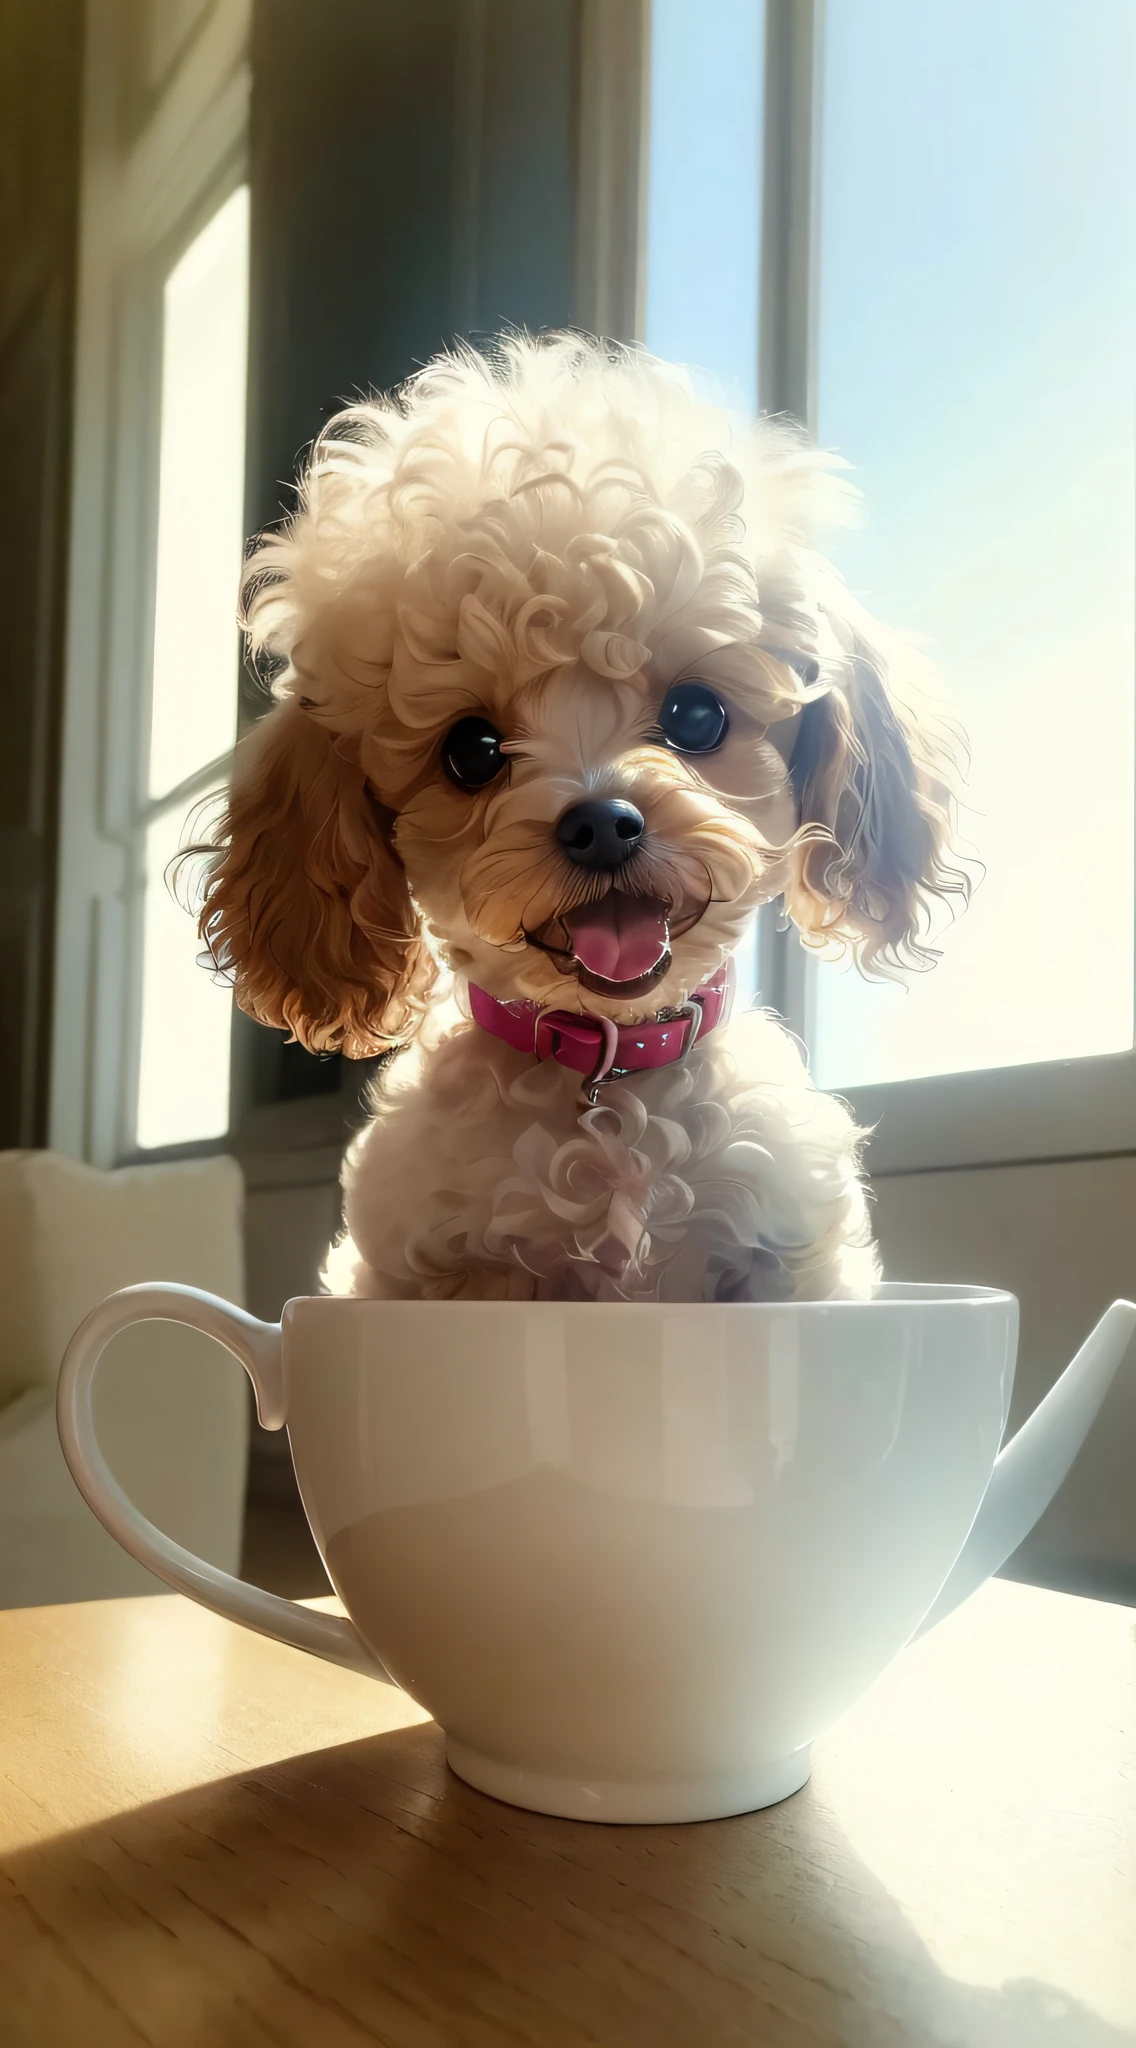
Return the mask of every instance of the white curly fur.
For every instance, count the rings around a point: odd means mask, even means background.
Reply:
[[[437,1046],[401,1058],[378,1093],[375,1118],[351,1150],[345,1177],[347,1235],[330,1256],[325,1281],[332,1292],[404,1297],[471,1296],[664,1300],[813,1298],[870,1291],[876,1267],[863,1192],[855,1171],[856,1133],[843,1106],[810,1086],[796,1046],[771,1016],[753,1010],[705,1040],[687,1062],[607,1086],[594,1110],[580,1103],[579,1077],[551,1061],[538,1064],[453,1015]]]
[[[961,886],[943,859],[949,805],[945,750],[896,677],[910,662],[862,613],[812,545],[813,527],[840,507],[835,467],[782,421],[746,426],[698,402],[683,371],[584,337],[510,337],[488,358],[467,351],[432,364],[395,399],[353,408],[317,442],[296,520],[261,544],[248,569],[247,616],[254,647],[282,660],[277,707],[243,746],[201,925],[246,1008],[313,1047],[362,1053],[419,1040],[381,1074],[373,1122],[352,1149],[345,1172],[347,1237],[330,1256],[326,1284],[341,1293],[691,1299],[818,1297],[868,1291],[876,1273],[853,1126],[844,1108],[813,1088],[795,1045],[768,1014],[749,1013],[705,1037],[685,1064],[611,1084],[588,1110],[574,1074],[515,1051],[469,1022],[464,985],[630,1023],[681,1003],[729,957],[761,903],[782,895],[808,942],[852,945],[869,966],[919,955],[926,896]],[[596,995],[542,941],[558,919],[615,888],[667,904],[671,965],[648,995]],[[647,821],[642,845],[615,879],[573,867],[553,835],[557,818],[583,797],[630,798]],[[729,740],[712,757],[680,757],[657,743],[657,706],[670,685],[699,678],[729,707]],[[478,712],[504,734],[507,768],[488,790],[470,794],[447,779],[439,755],[451,725]]]

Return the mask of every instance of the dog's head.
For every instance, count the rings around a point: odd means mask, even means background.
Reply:
[[[504,997],[635,1020],[679,1004],[724,961],[760,904],[782,894],[806,941],[849,943],[868,967],[918,957],[928,898],[961,886],[943,860],[949,812],[948,757],[940,739],[903,701],[883,641],[812,546],[813,528],[840,489],[828,463],[782,422],[743,429],[695,399],[684,374],[641,354],[574,336],[504,341],[491,359],[468,352],[433,363],[393,401],[359,406],[332,423],[315,446],[297,517],[251,557],[245,591],[253,647],[280,661],[276,707],[242,743],[206,892],[201,928],[246,1009],[314,1049],[366,1054],[413,1036],[441,964]]]

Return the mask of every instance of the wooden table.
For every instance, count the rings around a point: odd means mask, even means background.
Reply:
[[[1136,1685],[1133,1611],[996,1582],[906,1655],[822,1747],[810,1787],[777,1809],[735,1820],[676,1828],[605,1828],[530,1816],[472,1792],[445,1771],[440,1733],[403,1694],[248,1635],[175,1598],[136,1599],[0,1615],[0,2042],[8,2048],[349,2048],[374,2041],[400,2048],[719,2048],[719,2044],[1093,2048],[1136,2043]]]

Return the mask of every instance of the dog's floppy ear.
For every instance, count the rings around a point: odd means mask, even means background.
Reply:
[[[371,792],[349,740],[329,731],[293,701],[280,704],[239,744],[231,787],[208,873],[199,928],[219,968],[231,978],[240,1006],[264,1024],[287,1028],[307,1050],[364,1057],[410,1039],[420,1022],[436,972],[390,836],[390,820]]]
[[[920,708],[918,687],[897,673],[905,655],[889,661],[863,618],[831,618],[840,650],[829,669],[830,686],[802,708],[790,765],[800,827],[806,828],[794,849],[786,906],[806,941],[819,945],[835,940],[851,946],[865,971],[903,965],[928,966],[936,954],[923,943],[931,899],[969,895],[969,877],[948,860],[957,769],[956,749],[949,731]]]

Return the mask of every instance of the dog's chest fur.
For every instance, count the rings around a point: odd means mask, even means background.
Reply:
[[[856,1160],[856,1132],[843,1106],[812,1088],[794,1043],[768,1015],[753,1011],[712,1033],[684,1063],[604,1087],[594,1110],[581,1102],[579,1077],[550,1060],[539,1064],[457,1018],[432,1049],[404,1055],[381,1080],[374,1120],[353,1147],[345,1171],[347,1238],[331,1253],[325,1282],[334,1291],[404,1298],[487,1297],[662,1300],[823,1298],[870,1292],[876,1266]]]

